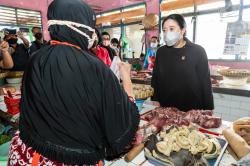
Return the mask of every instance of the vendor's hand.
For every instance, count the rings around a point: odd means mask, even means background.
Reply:
[[[17,35],[19,38],[23,38],[24,37],[22,32],[20,30],[19,32],[18,30]]]
[[[131,81],[130,76],[131,69],[131,65],[127,63],[123,62],[122,61],[119,65],[121,79],[124,81]]]
[[[8,42],[4,41],[0,44],[1,51],[3,52],[7,52],[9,48],[9,46]]]

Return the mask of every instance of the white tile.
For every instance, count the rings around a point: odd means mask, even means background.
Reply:
[[[214,116],[218,117],[222,117],[222,114],[220,113],[214,112]]]
[[[231,101],[230,103],[230,107],[233,108],[240,108],[240,106],[241,102],[239,101]]]
[[[216,99],[214,99],[214,105],[216,106],[220,106],[220,101]]]
[[[214,112],[215,111],[216,113],[229,114],[230,114],[230,107],[219,106],[215,106]]]
[[[141,165],[144,166],[155,166],[147,161],[143,164]]]
[[[239,117],[231,115],[223,114],[222,115],[222,119],[226,121],[230,121],[231,122],[236,120],[240,118]]]
[[[110,166],[116,161],[106,161],[105,159],[104,164],[105,162],[105,166]]]
[[[140,165],[142,162],[146,160],[144,153],[145,152],[141,152],[135,159],[131,161],[133,164]]]
[[[246,110],[250,110],[250,102],[241,102],[240,104],[240,108]]]
[[[240,109],[234,108],[231,109],[231,114],[232,116],[241,117],[248,117],[250,113],[250,111]]]
[[[215,99],[219,99],[220,97],[218,93],[213,93],[213,98]]]
[[[232,96],[232,100],[237,101],[249,102],[250,104],[250,97],[234,96]]]
[[[110,165],[112,166],[136,166],[136,165],[130,162],[130,163],[125,162],[124,159],[119,159],[121,160],[118,160],[114,162],[112,162],[114,163]],[[106,164],[105,163],[105,165],[106,165]]]
[[[218,97],[221,99],[227,100],[231,100],[232,99],[232,95],[220,94],[218,94]]]
[[[227,100],[222,100],[216,101],[215,99],[215,105],[220,106],[230,107],[230,105],[231,101]]]

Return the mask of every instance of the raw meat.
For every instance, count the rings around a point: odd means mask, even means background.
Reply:
[[[221,124],[222,123],[221,118],[216,117],[212,116],[213,112],[210,110],[191,110],[187,112],[183,112],[179,110],[176,108],[167,108],[159,107],[144,115],[143,114],[141,118],[145,120],[149,121],[150,124],[152,124],[159,130],[165,125],[175,125],[179,126],[184,125],[188,126],[191,122],[197,124],[205,128],[218,128]]]
[[[141,119],[145,120],[149,122],[147,125],[145,125],[137,132],[136,137],[134,141],[134,144],[138,144],[142,142],[146,138],[150,135],[158,132],[162,130],[166,129],[170,126],[183,126],[183,125],[187,126],[191,123],[195,123],[199,125],[204,128],[219,128],[222,122],[221,118],[216,117],[212,116],[213,112],[210,110],[191,110],[187,112],[183,112],[179,110],[176,108],[169,108],[159,107],[141,116]]]

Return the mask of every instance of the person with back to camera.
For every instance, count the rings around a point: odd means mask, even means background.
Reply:
[[[131,65],[124,63],[120,63],[120,72],[123,82],[121,87],[119,81],[110,69],[102,62],[98,58],[93,56],[89,51],[95,40],[95,13],[84,1],[80,0],[68,1],[70,0],[55,0],[49,5],[48,12],[48,23],[51,39],[50,44],[43,47],[32,56],[24,73],[23,82],[22,93],[20,105],[20,115],[19,130],[15,135],[10,146],[8,166],[33,165],[31,166],[44,165],[62,166],[65,165],[96,165],[105,159],[112,159],[118,157],[129,149],[139,125],[139,113],[134,101],[134,97],[130,75]]]

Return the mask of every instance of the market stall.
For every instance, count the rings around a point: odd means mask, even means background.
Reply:
[[[222,135],[222,131],[227,128],[233,125],[231,124],[233,123],[226,121],[222,121],[222,123],[219,128],[215,128],[207,130],[199,130],[203,132],[201,133],[206,133],[214,138],[218,138],[220,140],[224,143],[219,152],[219,154],[215,155],[216,157],[215,156],[216,159],[212,161],[212,160],[209,162],[213,162],[213,165],[229,165],[236,162],[239,159],[225,140],[223,136]],[[142,166],[165,165],[161,160],[158,160],[147,154],[148,150],[142,149],[142,145],[138,145],[130,152],[129,153],[129,160],[132,160],[128,162],[128,157],[126,156],[123,158],[116,161],[109,162],[105,162],[105,165],[116,165],[114,166],[123,165],[140,165]],[[142,117],[146,115],[150,112],[149,109],[153,109],[151,108],[156,106],[145,104],[141,114]],[[141,126],[145,125],[145,121],[141,120],[140,126]],[[148,145],[150,148],[150,142],[146,147],[146,149]],[[170,133],[174,135],[174,132]]]
[[[8,159],[14,161],[11,166],[33,164],[34,159],[39,166],[39,158],[49,165],[80,163],[90,162],[101,165],[103,158],[112,157],[111,161],[104,161],[104,166],[233,166],[250,166],[250,48],[250,4],[248,0],[177,0],[105,0],[63,1],[41,0],[41,4],[34,0],[22,0],[10,2],[0,0],[0,41],[5,40],[5,47],[1,48],[0,63],[4,63],[2,59],[8,55],[13,57],[19,44],[28,40],[23,50],[31,61],[24,77],[23,72],[4,70],[0,71],[0,166],[6,166]],[[22,112],[19,126],[21,91],[22,83],[26,83],[22,107],[30,111]],[[38,44],[38,49],[47,48],[40,52],[31,53],[28,44]],[[18,146],[12,146],[8,157],[11,138],[16,138]],[[18,147],[22,158],[15,154]],[[61,12],[66,8],[71,12]],[[24,151],[30,148],[35,152]],[[20,129],[21,136],[15,132]],[[15,33],[10,33],[13,27]],[[52,3],[48,13],[48,6]],[[47,30],[50,30],[51,38]],[[15,61],[13,66],[19,63]],[[23,34],[17,32],[22,30]],[[33,31],[34,27],[38,32]]]

